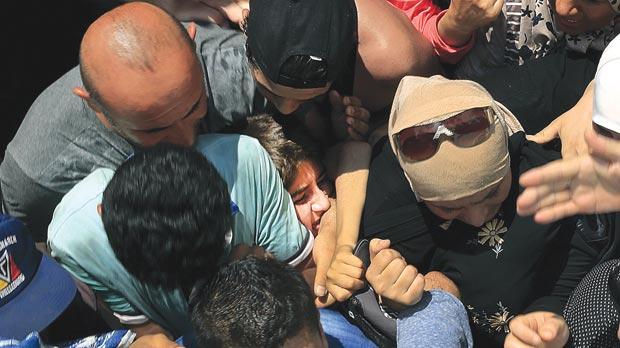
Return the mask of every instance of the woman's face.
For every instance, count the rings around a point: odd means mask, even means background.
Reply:
[[[551,2],[555,15],[554,21],[558,29],[568,34],[574,35],[589,32],[600,29],[610,24],[614,17],[615,13],[608,0],[552,0]]]

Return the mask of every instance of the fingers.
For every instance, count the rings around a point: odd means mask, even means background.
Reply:
[[[335,303],[337,301],[336,300],[332,295],[328,293],[328,294],[322,297],[319,297],[315,298],[315,306],[318,308],[323,308],[328,307]]]
[[[379,281],[381,276],[385,277],[384,273],[386,270],[395,260],[402,265],[401,269],[405,267],[406,265],[400,254],[396,251],[392,249],[383,249],[378,252],[374,258],[372,258],[371,263],[366,272],[366,277],[369,282],[375,287],[374,281]],[[395,278],[391,280],[389,285],[393,284],[396,280],[400,272],[399,271],[397,275],[391,275]],[[396,264],[392,265],[392,269],[398,265]]]
[[[345,121],[347,124],[347,130],[350,137],[354,140],[364,140],[369,132],[369,124],[370,114],[368,110],[363,107],[359,98],[348,96],[341,99],[345,108]]]
[[[511,333],[506,338],[504,342],[504,348],[535,348],[534,346],[526,344],[520,341],[515,335]]]
[[[327,289],[326,285],[327,279],[327,274],[331,264],[334,253],[332,246],[335,242],[335,238],[325,239],[331,235],[325,234],[319,234],[315,240],[315,246],[313,250],[313,257],[316,267],[316,271],[314,283],[314,290],[315,296],[321,297],[327,295]]]
[[[558,137],[559,137],[559,133],[561,126],[562,118],[558,117],[545,128],[533,136],[529,135],[527,137],[528,140],[533,141],[537,143],[542,144],[546,143]]]
[[[328,272],[328,290],[331,289],[332,284],[341,288],[354,291],[360,289],[365,285],[362,279],[364,273],[363,269],[354,267],[349,265],[340,265],[339,269],[337,270],[330,269]]]
[[[509,326],[511,334],[515,339],[515,343],[514,347],[534,347],[538,346],[542,344],[542,340],[537,331],[538,327],[537,321],[530,315],[520,315],[510,321]],[[508,347],[507,345],[504,347]]]
[[[620,161],[620,141],[608,138],[604,136],[599,135],[592,130],[587,130],[585,136],[585,140],[589,147],[590,151],[592,155],[606,160],[610,162],[616,162]]]
[[[579,207],[572,201],[568,201],[563,203],[559,203],[547,208],[542,209],[535,214],[534,217],[535,222],[539,224],[547,224],[561,219],[568,216],[573,216],[580,212],[584,213],[588,213],[584,211],[580,211]]]
[[[579,172],[580,164],[579,158],[557,160],[545,165],[528,171],[521,175],[519,182],[521,186],[527,187],[545,184],[552,184],[561,181],[569,181],[576,177]]]
[[[374,258],[381,250],[386,249],[390,247],[390,240],[385,240],[376,238],[371,240],[369,244],[370,258],[371,262],[372,262]]]
[[[425,285],[425,279],[423,275],[418,273],[414,266],[408,265],[403,272],[399,281],[403,278],[405,285],[408,285],[408,289],[404,292],[403,301],[405,301],[401,304],[409,305],[413,305],[419,302],[423,296]],[[415,271],[416,276],[412,278],[412,273],[413,275]],[[410,269],[413,268],[413,271]]]
[[[327,279],[327,270],[320,270],[318,266],[317,267],[314,283],[314,292],[315,296],[320,297],[325,296],[327,293],[327,289],[326,285]]]
[[[545,208],[558,204],[563,203],[571,199],[572,195],[570,188],[570,182],[558,182],[557,184],[541,185],[540,186],[527,188],[520,196],[517,200],[517,211],[520,215],[525,216],[530,215]]]
[[[346,107],[343,101],[342,97],[337,91],[333,90],[328,93],[330,103],[331,105],[333,110],[343,111]]]
[[[561,317],[555,315],[545,319],[545,322],[539,330],[539,334],[543,341],[552,343],[556,346],[562,346],[566,343],[568,339],[569,333],[568,327],[566,323]]]

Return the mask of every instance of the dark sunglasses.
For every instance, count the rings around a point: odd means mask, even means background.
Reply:
[[[606,137],[611,139],[620,140],[620,133],[613,131],[594,122],[592,122],[592,126],[595,132],[602,136]]]
[[[494,122],[495,118],[495,114],[491,108],[475,108],[464,111],[444,120],[435,122],[429,124],[413,126],[402,130],[395,135],[399,150],[406,158],[412,161],[422,161],[431,157],[436,153],[443,136],[450,138],[455,145],[461,147],[471,147],[486,141],[492,132],[491,126]]]

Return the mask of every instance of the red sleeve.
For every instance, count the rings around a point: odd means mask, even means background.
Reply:
[[[447,63],[454,64],[461,60],[464,55],[474,46],[474,35],[465,45],[457,47],[448,44],[441,38],[438,32],[437,25],[440,18],[445,14],[446,10],[442,10],[430,0],[387,0],[390,4],[404,12],[416,29],[423,34],[426,39],[430,41],[441,61]]]

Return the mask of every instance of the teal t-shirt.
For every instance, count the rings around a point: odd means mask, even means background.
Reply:
[[[113,170],[102,168],[94,171],[67,193],[57,207],[48,230],[48,244],[54,257],[77,278],[92,288],[100,299],[125,323],[135,323],[143,316],[155,322],[176,336],[191,332],[186,299],[180,291],[168,291],[143,284],[129,274],[116,258],[110,245],[96,206],[101,203],[103,191],[114,174]],[[310,254],[314,238],[297,220],[291,198],[283,186],[277,171],[266,152],[254,138],[240,135],[209,134],[199,137],[196,146],[213,164],[227,184],[231,199],[239,209],[233,217],[232,246],[243,243],[250,245],[260,245],[280,260],[296,265]]]

